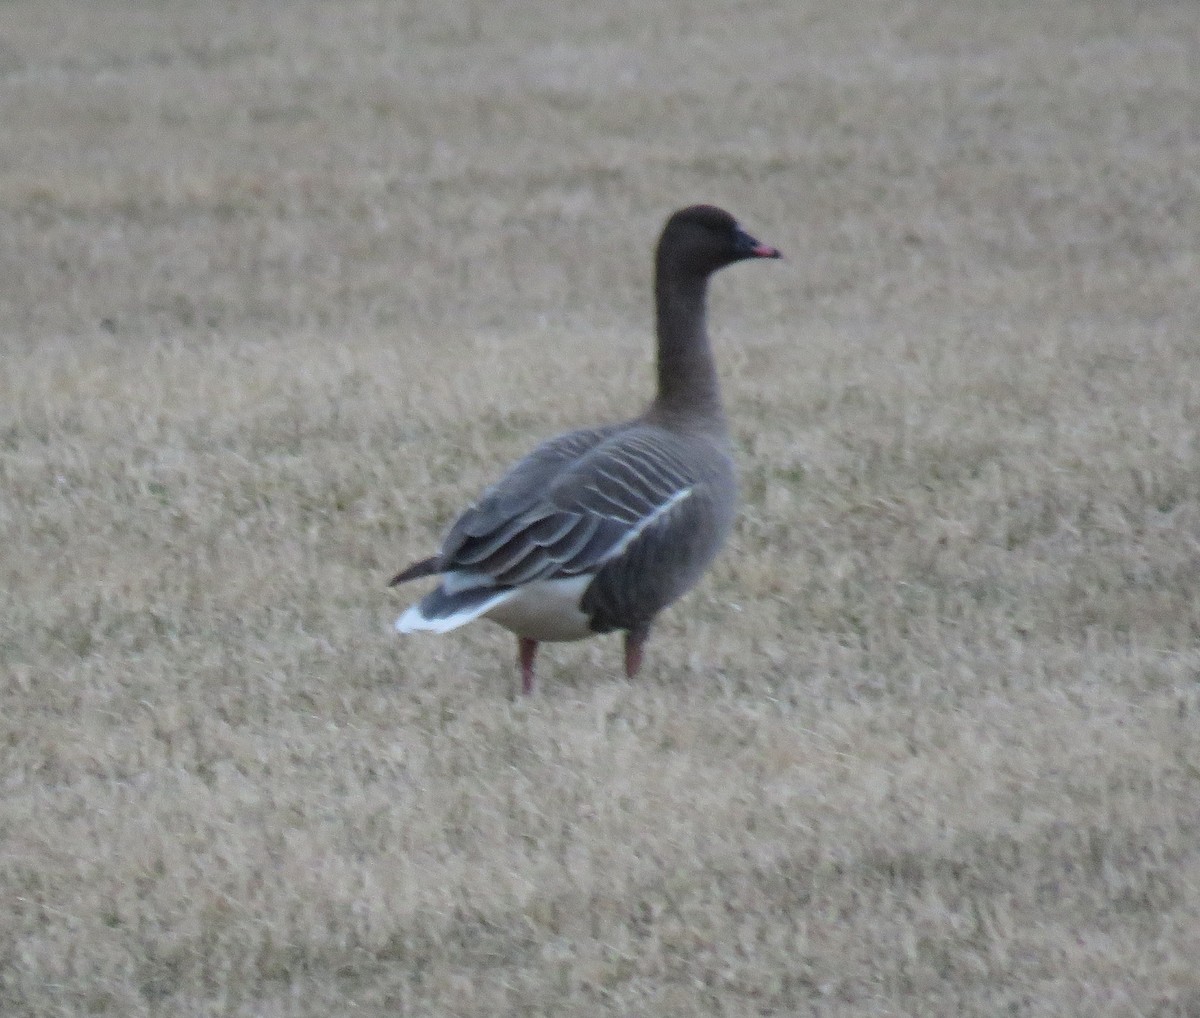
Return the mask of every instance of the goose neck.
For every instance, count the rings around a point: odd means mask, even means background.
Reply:
[[[706,325],[707,276],[691,274],[659,274],[656,284],[658,359],[658,391],[654,405],[664,416],[709,419],[719,425],[723,418],[718,382]]]

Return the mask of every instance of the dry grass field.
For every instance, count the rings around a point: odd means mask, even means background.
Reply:
[[[1191,0],[631,2],[240,2],[9,0],[0,14],[0,1014],[17,1016],[646,1015],[1200,1016],[1200,19]],[[732,545],[700,588],[662,617],[637,683],[623,680],[617,637],[544,648],[537,696],[517,701],[513,638],[484,622],[445,637],[396,637],[390,621],[419,591],[385,589],[394,569],[431,549],[454,512],[513,457],[562,428],[635,413],[650,392],[650,246],[669,211],[699,199],[724,204],[789,260],[731,269],[714,282],[712,322],[743,471],[744,507]]]

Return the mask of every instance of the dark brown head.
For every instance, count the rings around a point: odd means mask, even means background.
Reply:
[[[761,243],[742,229],[730,213],[711,205],[693,205],[675,212],[666,223],[659,241],[656,259],[659,270],[690,275],[706,276],[727,265],[750,258],[780,258],[778,249]]]

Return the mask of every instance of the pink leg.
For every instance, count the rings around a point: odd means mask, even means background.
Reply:
[[[625,639],[625,670],[628,679],[633,679],[642,665],[644,644],[648,636],[648,629],[634,629],[626,632]]]
[[[524,637],[518,638],[520,668],[522,681],[522,693],[527,696],[533,692],[535,679],[534,672],[534,663],[538,647],[538,641]]]

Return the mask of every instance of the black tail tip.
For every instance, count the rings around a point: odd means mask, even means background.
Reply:
[[[435,574],[441,571],[439,556],[435,555],[415,563],[398,573],[389,581],[388,586],[392,587],[411,580]]]

